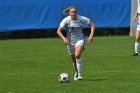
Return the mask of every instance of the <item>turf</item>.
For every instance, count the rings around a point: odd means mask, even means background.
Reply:
[[[1,40],[0,43],[0,93],[140,93],[140,57],[132,57],[133,51],[135,38],[127,36],[118,36],[116,37],[95,37],[92,44],[86,43],[86,48],[82,55],[83,59],[83,81],[74,81],[73,79],[74,71],[72,65],[72,61],[69,56],[66,48],[61,39],[57,38],[52,39],[48,38],[44,39],[34,39],[12,40]],[[70,76],[70,83],[58,83],[58,75],[63,72],[67,72]]]

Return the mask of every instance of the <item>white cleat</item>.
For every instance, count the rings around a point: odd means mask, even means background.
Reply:
[[[78,73],[78,80],[82,80],[82,76],[81,73]]]
[[[78,79],[78,73],[76,72],[74,76],[74,80],[77,81]]]
[[[74,80],[77,81],[78,80],[82,80],[82,76],[81,73],[76,74],[78,73],[76,72],[74,76]]]
[[[77,81],[78,79],[78,77],[74,77],[74,81]]]

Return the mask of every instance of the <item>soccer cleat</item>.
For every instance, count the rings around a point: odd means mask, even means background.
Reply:
[[[74,76],[74,80],[77,81],[78,79],[79,78]]]
[[[77,81],[78,80],[82,80],[82,76],[81,73],[76,74],[78,73],[76,72],[74,76],[74,80]]]
[[[138,56],[138,53],[135,53],[131,56]]]
[[[82,74],[80,73],[78,73],[78,80],[82,80]]]
[[[74,80],[77,81],[78,79],[78,73],[76,72],[74,76]]]

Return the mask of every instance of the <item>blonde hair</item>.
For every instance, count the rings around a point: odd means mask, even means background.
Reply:
[[[67,8],[63,11],[63,13],[68,14],[69,14],[69,13],[72,8],[76,9],[77,12],[77,8],[75,6],[71,6]]]

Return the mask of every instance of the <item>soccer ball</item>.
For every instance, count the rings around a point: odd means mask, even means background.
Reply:
[[[66,73],[61,73],[58,79],[60,83],[68,83],[70,80],[70,78],[68,74]]]

